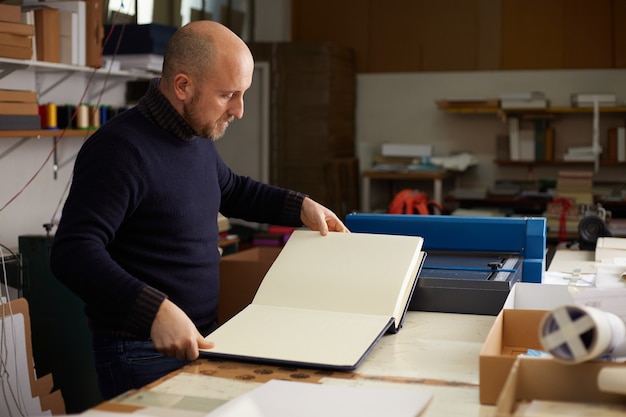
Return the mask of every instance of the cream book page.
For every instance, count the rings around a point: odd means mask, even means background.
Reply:
[[[212,356],[224,356],[234,359],[254,359],[272,363],[285,362],[289,364],[351,369],[357,366],[370,349],[386,331],[391,323],[389,317],[340,312],[321,311],[251,304],[205,338],[215,343],[215,347],[205,351]]]
[[[323,237],[316,231],[296,230],[267,273],[256,294],[252,304],[259,304],[317,310],[339,311],[395,317],[397,327],[403,315],[416,277],[420,269],[423,255],[421,251],[423,241],[422,237],[358,233],[330,233]]]

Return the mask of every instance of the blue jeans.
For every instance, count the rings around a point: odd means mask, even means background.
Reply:
[[[94,334],[92,340],[95,365],[100,392],[105,401],[132,389],[138,389],[185,365],[189,362],[166,356],[158,352],[150,340],[131,340],[107,337]]]

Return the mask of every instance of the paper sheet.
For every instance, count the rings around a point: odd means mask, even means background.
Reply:
[[[277,380],[272,380],[253,390],[225,404],[207,415],[207,417],[290,417],[294,416],[305,417],[343,417],[347,416],[374,417],[389,415],[396,417],[414,417],[420,414],[426,407],[432,398],[432,394],[428,393],[405,390],[362,388]]]

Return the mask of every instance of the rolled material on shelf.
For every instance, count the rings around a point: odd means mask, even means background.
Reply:
[[[605,392],[620,394],[626,395],[626,368],[622,367],[605,367],[598,372],[598,377],[597,381],[599,390]]]
[[[615,357],[626,356],[626,324],[617,315],[591,307],[572,305],[563,305],[545,314],[540,323],[539,330],[539,338],[544,350],[552,354],[555,360],[565,363],[574,364],[599,358],[607,355]]]

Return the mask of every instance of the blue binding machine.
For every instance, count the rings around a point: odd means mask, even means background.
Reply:
[[[495,315],[500,311],[511,288],[518,281],[542,283],[546,262],[546,219],[538,217],[483,217],[410,215],[400,214],[351,213],[346,216],[345,225],[353,232],[412,235],[424,237],[423,249],[427,255],[409,306],[409,310]]]

